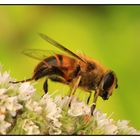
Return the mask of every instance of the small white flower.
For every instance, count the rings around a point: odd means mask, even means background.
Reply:
[[[127,126],[129,122],[126,120],[121,120],[123,121],[118,120],[117,125],[119,129],[123,129],[129,127]]]
[[[57,105],[53,102],[48,102],[46,105],[45,110],[47,114],[46,117],[52,120],[54,120],[54,121],[60,117],[61,117],[61,113],[60,115],[61,111],[62,110],[58,107],[55,106]]]
[[[60,127],[61,125],[61,124],[58,120],[61,116],[61,109],[62,108],[58,107],[57,106],[52,100],[49,95],[45,94],[47,95],[44,95],[40,102],[40,104],[44,105],[44,107],[46,114],[46,119],[52,120],[54,125],[55,126]]]
[[[73,100],[72,100],[70,109],[68,110],[68,114],[72,116],[76,116],[85,115],[90,113],[90,107],[87,106],[84,102],[80,102],[75,99],[77,98],[73,98]]]
[[[6,134],[7,129],[12,125],[8,122],[4,121],[0,121],[0,134]]]
[[[57,119],[56,118],[53,122],[54,126],[58,128],[60,128],[62,125],[62,123]]]
[[[2,105],[4,104],[0,105],[0,114],[5,114],[6,113],[6,109],[4,105]]]
[[[53,120],[55,120],[57,118],[61,117],[60,112],[61,114],[61,108],[57,107],[57,106],[52,100],[49,95],[45,94],[47,95],[42,96],[44,97],[42,98],[40,103],[44,105],[45,105],[45,110],[47,114],[47,117]]]
[[[0,96],[4,95],[7,91],[7,89],[3,88],[1,88],[0,91]]]
[[[112,119],[108,119],[110,120],[106,120],[106,124],[104,126],[104,134],[109,134],[109,135],[113,134],[113,135],[118,133],[117,128],[118,127],[114,124]]]
[[[49,103],[47,104],[45,109],[47,113],[47,117],[51,119],[53,119],[53,117],[55,121],[55,118],[58,118],[62,115],[59,114],[61,113],[61,109],[56,107],[56,103],[55,105],[52,101],[52,103]]]
[[[102,113],[100,110],[95,110],[94,115],[94,117],[97,123],[97,127],[94,129],[99,130],[100,130],[101,134],[111,134],[109,135],[114,134],[112,135],[117,134],[118,130],[117,132],[117,126],[115,125],[113,120],[108,118],[107,119],[107,114]]]
[[[68,106],[70,99],[70,97],[66,96],[62,98],[61,96],[56,96],[54,100],[55,103],[61,108]]]
[[[23,122],[22,128],[27,132],[25,133],[29,135],[40,134],[40,131],[38,126],[36,125],[35,124],[35,123],[28,119],[24,120],[24,124]]]
[[[56,103],[59,107],[62,101],[62,97],[60,96],[56,96],[54,99],[55,105]]]
[[[25,105],[27,109],[29,109],[31,111],[35,111],[35,112],[40,114],[42,112],[42,108],[39,104],[39,103],[30,99],[31,100],[27,101],[26,105]]]
[[[1,88],[0,91],[0,100],[1,100],[8,97],[8,95],[6,95],[7,89],[3,88]]]
[[[10,79],[10,74],[7,72],[2,73],[4,74],[0,73],[0,85],[3,85],[4,86],[9,83]]]
[[[5,115],[1,113],[0,114],[0,122],[3,121],[4,121],[5,117]]]
[[[117,123],[118,131],[122,134],[132,134],[130,135],[134,134],[132,135],[140,134],[140,132],[137,132],[137,130],[135,128],[131,127],[128,126],[129,122],[126,120],[124,120],[120,121],[120,119]]]
[[[49,130],[49,134],[52,135],[60,135],[61,133],[61,129],[51,126]]]
[[[105,125],[103,124],[107,124],[106,123],[107,114],[103,113],[99,110],[95,110],[94,113],[94,117],[97,122],[98,127],[99,129]]]
[[[52,102],[52,100],[48,94],[46,94],[41,98],[40,103],[41,105],[45,105],[49,102]]]
[[[22,83],[19,88],[19,95],[18,96],[19,100],[24,101],[29,100],[35,92],[36,91],[34,87],[27,82],[26,83]]]
[[[12,116],[15,116],[17,111],[21,109],[22,109],[23,106],[22,105],[18,103],[17,96],[12,96],[14,97],[9,97],[6,99],[5,100],[5,104],[4,105],[5,107],[9,112]]]

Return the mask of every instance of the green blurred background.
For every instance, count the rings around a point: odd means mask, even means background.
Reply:
[[[104,101],[99,97],[97,109],[98,108],[109,114],[114,113],[112,117],[115,119],[126,119],[130,120],[131,124],[138,129],[140,129],[140,114],[139,110],[140,100],[140,61],[140,6],[118,5],[117,6],[109,5],[111,6],[89,5],[69,5],[61,5],[31,6],[0,6],[0,62],[4,67],[4,69],[10,71],[11,75],[18,80],[20,80],[31,77],[34,68],[38,62],[38,61],[22,55],[20,51],[24,49],[31,48],[45,49],[56,50],[56,48],[47,43],[38,36],[36,32],[42,32],[50,36],[63,44],[71,50],[75,52],[82,52],[91,57],[96,59],[106,66],[114,70],[117,74],[119,87],[108,101]],[[49,93],[54,92],[57,88],[58,90],[57,94],[66,94],[68,90],[68,87],[61,84],[49,81]],[[42,86],[44,79],[34,83],[38,93],[43,93]],[[88,93],[78,90],[77,94],[79,95],[81,99],[86,99]]]

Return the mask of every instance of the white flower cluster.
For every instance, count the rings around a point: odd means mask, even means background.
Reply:
[[[21,100],[24,101],[29,99],[35,91],[35,89],[29,83],[25,83],[18,85],[10,84],[9,81],[11,81],[10,74],[6,72],[2,73],[1,71],[0,74],[0,134],[5,134],[9,131],[11,126],[12,126],[14,119],[18,114],[19,111],[23,109],[23,105],[20,102]]]
[[[107,115],[96,109],[93,116],[90,115],[90,107],[83,102],[79,101],[76,97],[73,97],[70,108],[69,105],[70,97],[66,96],[65,97],[57,96],[53,98],[48,94],[46,94],[42,97],[38,97],[38,99],[35,99],[34,96],[36,92],[35,88],[27,82],[25,83],[13,84],[8,82],[12,80],[7,72],[0,72],[0,135],[10,134],[27,135],[95,135],[93,134],[103,135],[107,134],[114,135],[128,135],[126,134],[133,135],[140,134],[137,130],[129,126],[129,122],[125,120],[123,121],[115,121],[107,117]]]
[[[140,134],[140,130],[139,132],[134,128],[129,126],[129,121],[125,120],[120,121],[119,119],[117,122],[112,119],[109,119],[107,115],[107,114],[104,113],[104,115],[101,111],[97,110],[99,111],[96,110],[94,113],[95,120],[97,121],[97,127],[95,128],[94,129],[95,132],[98,131],[98,133],[103,135],[104,134],[115,135],[117,134],[124,135],[128,134],[126,135],[136,135]]]

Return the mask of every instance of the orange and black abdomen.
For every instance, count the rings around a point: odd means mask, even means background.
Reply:
[[[58,57],[62,57],[61,61],[62,59],[60,67],[64,74],[64,78],[69,82],[73,80],[78,74],[80,70],[80,67],[77,60],[73,58],[63,55],[60,56],[59,54]]]
[[[63,77],[67,82],[69,82],[73,80],[77,75],[80,69],[80,67],[77,62],[77,60],[71,57],[64,55],[57,55],[55,56],[57,61],[58,66],[64,74]]]
[[[74,59],[64,55],[58,54],[56,54],[56,55],[48,57],[38,64],[34,71],[34,79],[37,80],[40,78],[44,77],[45,76],[57,75],[62,77],[67,80],[68,80],[72,79],[71,75],[73,75],[73,72],[76,66],[76,61],[78,61]]]

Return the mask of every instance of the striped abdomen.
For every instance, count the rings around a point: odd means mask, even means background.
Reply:
[[[74,78],[76,71],[75,73],[76,63],[77,60],[74,59],[64,55],[56,54],[56,55],[48,57],[38,64],[34,71],[34,79],[37,80],[40,78],[41,78],[45,76],[57,75],[62,77],[67,80],[72,80]]]

